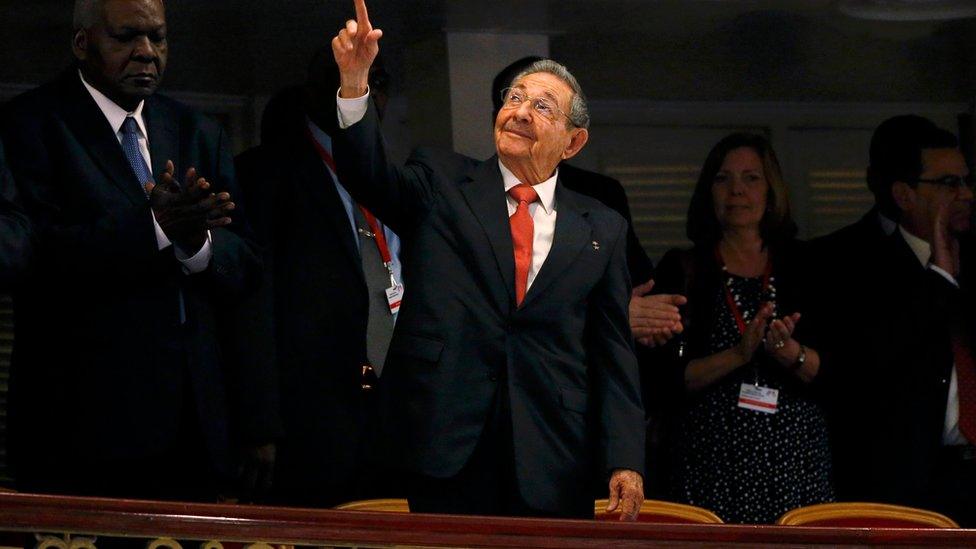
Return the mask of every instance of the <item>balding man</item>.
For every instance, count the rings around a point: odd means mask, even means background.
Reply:
[[[253,446],[270,439],[275,428],[263,418],[232,423],[230,384],[246,390],[248,382],[221,362],[216,335],[222,327],[219,315],[257,280],[260,263],[230,196],[236,191],[227,135],[215,124],[182,104],[154,94],[167,64],[167,28],[162,0],[78,0],[75,5],[73,52],[77,62],[52,83],[26,93],[9,103],[0,120],[11,168],[35,228],[37,243],[31,276],[16,297],[17,320],[10,390],[10,450],[19,487],[24,490],[93,495],[212,500],[232,473],[231,434]],[[241,404],[261,415],[259,398]]]
[[[411,474],[410,509],[425,512],[577,517],[593,516],[590,474],[596,464],[609,478],[610,508],[623,508],[622,518],[634,518],[643,498],[644,418],[627,310],[631,290],[626,261],[626,221],[608,207],[559,185],[558,163],[578,153],[588,140],[586,102],[574,77],[560,64],[545,59],[516,76],[494,125],[497,156],[483,162],[468,162],[451,152],[417,152],[404,169],[388,163],[373,108],[368,102],[368,75],[382,32],[371,27],[363,0],[356,0],[357,16],[333,39],[333,53],[340,68],[339,115],[341,130],[334,140],[340,182],[403,238],[403,278],[407,286],[380,385],[379,457]]]

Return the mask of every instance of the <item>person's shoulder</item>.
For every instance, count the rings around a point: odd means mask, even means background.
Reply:
[[[848,246],[859,244],[865,244],[871,241],[878,243],[884,240],[881,227],[876,213],[872,210],[856,221],[832,232],[815,238],[810,241],[811,247],[816,250],[844,245]]]
[[[689,265],[693,263],[699,263],[704,259],[701,247],[675,247],[669,249],[664,253],[657,266],[657,271],[672,269],[677,268],[684,270]]]
[[[566,196],[571,198],[581,209],[586,210],[598,216],[609,216],[610,218],[617,219],[624,221],[623,217],[614,209],[607,205],[602,201],[595,197],[565,185],[565,182],[559,181],[562,185],[562,191]]]
[[[610,187],[622,187],[619,181],[609,176],[596,172],[588,170],[569,164],[564,163],[559,166],[560,176],[564,181],[562,182],[570,188],[585,187],[603,188]]]
[[[452,171],[462,171],[479,166],[482,162],[467,156],[450,150],[437,147],[425,146],[421,146],[412,151],[410,157],[412,161],[432,164],[445,169],[449,169]]]
[[[57,106],[61,103],[65,90],[64,82],[59,79],[26,91],[16,96],[4,104],[0,109],[3,119],[9,122],[14,121],[35,120],[41,117],[47,117],[58,111]]]
[[[450,181],[459,182],[465,180],[469,177],[485,163],[468,156],[445,149],[436,147],[422,146],[413,150],[408,158],[407,165],[419,165],[432,172]]]
[[[179,121],[180,125],[188,126],[209,133],[222,131],[220,124],[211,116],[188,104],[163,94],[156,93],[146,100],[148,108],[158,110],[166,116]]]

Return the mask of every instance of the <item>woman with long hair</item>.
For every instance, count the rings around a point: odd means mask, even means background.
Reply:
[[[764,136],[739,133],[723,138],[707,156],[690,204],[687,227],[693,250],[669,250],[659,265],[656,290],[688,295],[684,316],[686,330],[663,350],[684,397],[676,404],[673,485],[679,500],[711,509],[728,522],[769,523],[791,508],[832,500],[829,447],[823,414],[814,400],[810,385],[818,374],[821,358],[802,329],[802,247],[795,239],[796,227],[791,218],[788,194],[776,156]]]

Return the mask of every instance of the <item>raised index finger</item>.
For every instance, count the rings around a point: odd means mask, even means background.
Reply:
[[[368,16],[367,8],[364,0],[355,0],[355,4],[357,23],[360,29],[366,29],[367,32],[363,32],[366,34],[371,27]]]

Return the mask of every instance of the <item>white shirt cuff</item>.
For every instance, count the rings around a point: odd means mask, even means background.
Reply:
[[[172,243],[166,235],[161,227],[158,223],[155,217],[154,213],[151,208],[150,211],[154,226],[155,232],[158,248],[158,250],[162,250],[172,245]]]
[[[210,230],[207,230],[207,236],[205,241],[199,251],[192,256],[188,256],[179,246],[175,246],[174,251],[175,257],[182,263],[185,274],[193,274],[201,272],[207,269],[213,254],[212,249],[212,239]]]
[[[368,106],[369,90],[367,86],[367,91],[365,95],[357,98],[341,98],[337,90],[336,96],[337,98],[337,109],[338,121],[340,129],[345,129],[359,122],[365,115]]]
[[[934,264],[930,264],[929,268],[939,274],[954,286],[959,289],[959,285],[955,278],[950,274]]]

